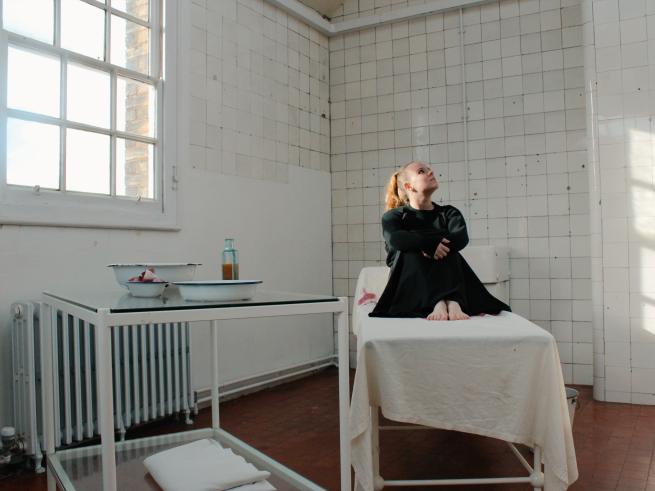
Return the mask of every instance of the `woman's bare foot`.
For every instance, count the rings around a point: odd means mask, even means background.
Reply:
[[[468,315],[462,311],[460,305],[455,301],[447,301],[448,319],[451,320],[462,320],[469,319]]]
[[[427,320],[448,320],[448,313],[446,301],[442,300],[436,304],[434,309],[432,313],[427,316]]]

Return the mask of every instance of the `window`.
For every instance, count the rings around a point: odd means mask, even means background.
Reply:
[[[175,132],[170,127],[174,122],[174,74],[164,72],[164,53],[169,67],[174,50],[169,21],[173,16],[165,14],[165,0],[0,0],[2,25],[0,33],[0,112],[0,223],[23,223],[136,228],[175,228],[174,166],[164,164],[174,156]]]

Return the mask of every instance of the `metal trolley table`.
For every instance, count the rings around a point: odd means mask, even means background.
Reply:
[[[213,438],[259,467],[271,472],[270,482],[280,490],[321,490],[321,488],[221,429],[219,422],[219,372],[218,368],[219,326],[221,320],[326,313],[336,313],[338,332],[340,462],[341,491],[350,491],[350,446],[348,428],[349,394],[348,361],[348,298],[272,291],[261,291],[248,301],[216,302],[188,302],[183,300],[175,288],[158,298],[135,298],[119,289],[89,289],[83,290],[56,290],[44,292],[41,307],[41,346],[44,363],[52,376],[43,379],[44,437],[48,467],[48,488],[52,490],[57,483],[65,490],[98,489],[113,491],[120,489],[157,489],[150,477],[146,479],[142,461],[148,455],[179,444],[203,438]],[[211,393],[212,423],[210,428],[115,443],[114,431],[111,327],[116,326],[194,321],[210,321],[212,382]],[[55,451],[54,402],[53,329],[60,314],[69,315],[91,325],[95,335],[97,403],[101,444],[90,447]],[[121,475],[117,479],[117,465]]]

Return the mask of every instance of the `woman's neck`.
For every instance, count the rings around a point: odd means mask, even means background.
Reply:
[[[409,197],[409,205],[413,208],[421,210],[433,210],[433,204],[431,200],[431,195],[423,195],[419,196],[413,195]]]

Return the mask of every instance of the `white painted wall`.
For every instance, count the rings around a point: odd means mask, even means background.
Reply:
[[[331,294],[330,191],[329,174],[293,166],[290,170],[288,184],[188,170],[182,171],[180,189],[180,232],[151,232],[4,226],[0,230],[0,424],[10,423],[11,398],[10,303],[17,300],[37,298],[42,290],[71,282],[88,281],[110,284],[115,281],[106,263],[148,259],[155,261],[196,261],[203,264],[196,275],[200,279],[219,278],[220,253],[225,236],[235,237],[240,254],[242,278],[262,278],[264,288],[326,294]],[[332,353],[333,348],[331,320],[322,315],[317,318],[290,318],[268,324],[267,320],[225,323],[224,357],[221,361],[221,374],[227,381],[313,359]],[[208,330],[202,327],[192,338],[194,352],[193,383],[197,388],[208,385]]]
[[[11,423],[11,372],[10,305],[14,301],[38,298],[41,291],[74,281],[114,282],[113,275],[105,264],[146,260],[159,261],[190,261],[203,263],[196,276],[200,279],[218,278],[223,238],[234,237],[240,254],[242,278],[263,279],[262,288],[321,294],[332,294],[330,182],[325,147],[330,128],[315,119],[323,99],[327,100],[327,87],[322,88],[325,98],[319,97],[321,65],[327,74],[326,40],[296,21],[288,21],[285,13],[263,6],[263,1],[252,3],[253,11],[232,0],[210,2],[186,0],[180,3],[181,50],[179,54],[179,154],[177,160],[180,180],[178,202],[179,232],[162,232],[38,227],[0,226],[0,425]],[[227,322],[222,326],[221,373],[225,383],[333,354],[332,316],[322,315],[268,320]],[[241,84],[239,95],[244,105],[234,109],[232,98],[223,102],[223,88],[213,75],[217,63],[224,63],[220,74],[234,66],[237,74],[259,82],[257,87],[278,89],[283,84],[266,76],[298,78],[305,82],[298,88],[300,109],[288,101],[289,114],[304,111],[297,120],[285,121],[284,100],[275,99],[273,126],[288,125],[290,135],[302,134],[298,141],[290,140],[287,153],[280,138],[273,143],[280,153],[260,158],[258,154],[268,135],[239,135],[239,142],[247,138],[250,153],[240,154],[221,138],[224,118],[228,129],[235,118],[266,129],[268,113],[253,110],[254,94]],[[249,36],[238,52],[248,59],[258,59],[275,68],[274,73],[261,73],[261,64],[235,66],[234,44],[223,43],[224,26],[238,19],[262,30],[257,46]],[[193,362],[192,381],[196,388],[209,386],[208,328],[199,325],[192,335]],[[287,35],[300,48],[301,68],[289,66],[288,58],[281,55]],[[280,59],[266,59],[270,44],[264,37],[274,31]],[[232,164],[225,167],[226,155]]]

